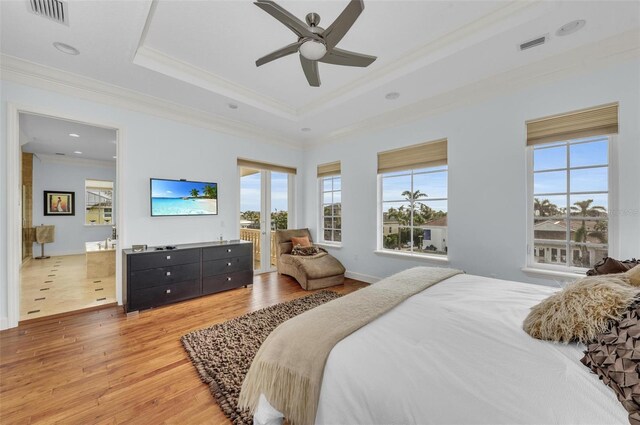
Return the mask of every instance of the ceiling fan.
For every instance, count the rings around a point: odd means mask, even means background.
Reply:
[[[318,26],[321,17],[316,13],[310,13],[306,15],[306,24],[273,1],[269,0],[257,0],[254,4],[261,8],[282,23],[298,36],[298,40],[255,61],[258,67],[272,61],[294,53],[299,52],[302,68],[310,85],[314,87],[320,86],[320,79],[318,69],[318,62],[339,65],[361,67],[366,67],[375,61],[377,57],[339,49],[335,47],[348,31],[364,9],[364,4],[362,0],[351,0],[343,11],[327,29]]]

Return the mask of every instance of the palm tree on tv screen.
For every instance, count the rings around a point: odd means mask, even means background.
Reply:
[[[217,186],[213,186],[209,184],[206,184],[203,189],[204,196],[211,199],[216,199],[217,197]]]
[[[197,198],[199,196],[199,192],[197,188],[196,190],[195,188],[191,190],[190,193],[192,197]]]

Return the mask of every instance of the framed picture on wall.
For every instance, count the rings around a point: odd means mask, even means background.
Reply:
[[[44,216],[75,216],[75,192],[59,191],[44,191]]]

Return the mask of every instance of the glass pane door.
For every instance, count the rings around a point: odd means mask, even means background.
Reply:
[[[271,268],[275,269],[277,265],[276,260],[275,231],[289,229],[289,173],[271,172],[271,199],[270,212],[271,222],[269,236],[269,243],[271,251],[270,260]]]
[[[241,177],[240,182],[240,197],[241,201],[240,212],[240,239],[253,242],[254,271],[261,271],[261,251],[262,241],[261,232],[262,190],[262,174],[260,170],[241,168],[240,173]]]
[[[276,230],[283,230],[288,228],[291,221],[290,209],[291,199],[289,195],[291,175],[275,171],[241,168],[240,170],[241,190],[240,227],[240,238],[252,242],[254,247],[254,271],[259,273],[272,271],[276,269],[276,257],[275,234]]]

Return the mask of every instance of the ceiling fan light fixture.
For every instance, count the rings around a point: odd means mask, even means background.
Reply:
[[[322,42],[311,39],[308,39],[301,44],[299,48],[300,54],[305,58],[309,60],[318,60],[323,58],[327,52],[326,45]]]

